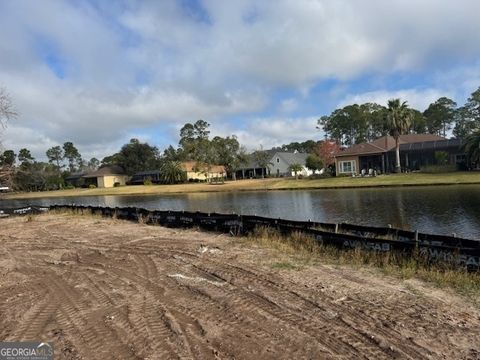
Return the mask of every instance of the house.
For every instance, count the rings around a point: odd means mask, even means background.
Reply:
[[[121,185],[125,185],[128,178],[123,168],[117,165],[111,165],[102,167],[95,171],[82,176],[85,181],[85,186],[89,187],[90,185],[94,185],[99,188],[108,188],[116,186],[116,184]]]
[[[273,156],[270,162],[269,169],[271,174],[275,176],[294,176],[295,174],[290,170],[290,166],[297,164],[301,165],[302,169],[297,175],[308,176],[313,174],[313,172],[306,168],[306,160],[309,154],[296,152],[276,152]]]
[[[259,178],[263,176],[266,176],[270,174],[268,167],[263,167],[258,164],[255,160],[251,159],[250,159],[248,163],[247,163],[235,173],[237,179],[254,178]]]
[[[65,185],[70,186],[76,187],[80,187],[84,185],[85,181],[86,180],[82,177],[87,174],[84,172],[80,172],[76,173],[73,173],[66,177],[65,178]]]
[[[369,169],[373,169],[378,172],[385,173],[393,172],[395,168],[396,155],[395,154],[395,139],[391,136],[385,136],[369,143],[363,143],[357,144],[338,152],[334,155],[337,174],[358,174],[364,169],[368,172]],[[440,151],[448,153],[448,162],[451,164],[458,164],[465,160],[465,157],[461,150],[461,141],[457,139],[448,139],[432,134],[408,134],[399,136],[400,150],[401,169],[418,170],[422,167],[436,164],[436,153]]]
[[[160,171],[158,170],[149,170],[151,171],[147,171],[139,172],[135,173],[129,181],[127,181],[127,185],[142,185],[148,180],[155,184],[161,183],[162,180]]]
[[[189,161],[181,163],[183,169],[186,173],[187,179],[189,181],[208,181],[222,179],[222,180],[226,178],[226,171],[224,166],[220,165],[202,165],[195,161]]]

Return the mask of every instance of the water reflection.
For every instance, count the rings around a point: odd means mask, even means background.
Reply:
[[[459,236],[474,238],[480,238],[480,186],[476,185],[459,186],[392,188],[291,191],[246,192],[226,193],[207,193],[152,196],[99,196],[95,197],[0,201],[0,207],[19,207],[29,203],[41,205],[60,204],[77,204],[107,206],[137,206],[153,209],[249,214],[299,220],[312,219],[310,220],[335,223],[340,222],[378,226],[391,226],[431,233],[448,234],[455,233]]]

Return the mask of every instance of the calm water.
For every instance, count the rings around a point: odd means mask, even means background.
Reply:
[[[316,221],[336,223],[341,222],[378,226],[391,226],[412,230],[417,229],[422,232],[441,234],[457,233],[457,236],[480,239],[480,185],[400,188],[283,191],[227,193],[213,193],[149,196],[110,196],[24,200],[0,200],[0,207],[20,207],[26,205],[74,204],[111,206],[137,206],[152,209],[199,211],[210,212],[249,214],[298,220],[310,219]]]

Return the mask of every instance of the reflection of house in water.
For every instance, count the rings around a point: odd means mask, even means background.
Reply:
[[[125,185],[128,178],[123,168],[119,166],[115,165],[109,166],[104,166],[93,172],[92,172],[82,176],[85,181],[85,186],[94,185],[99,188],[107,188],[116,186],[116,184],[120,185]]]
[[[436,164],[436,153],[440,151],[448,153],[448,164],[465,164],[465,155],[460,149],[462,144],[459,139],[448,139],[432,134],[406,134],[399,137],[400,147],[400,159],[402,169],[414,170],[418,170],[422,167]],[[335,163],[338,174],[351,174],[360,173],[362,169],[374,169],[383,173],[394,172],[396,159],[395,152],[395,139],[390,136],[384,136],[370,143],[363,143],[354,145],[335,154]]]

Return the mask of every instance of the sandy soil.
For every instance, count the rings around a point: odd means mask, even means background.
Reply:
[[[404,281],[376,274],[372,271],[322,265],[297,270],[277,269],[268,264],[272,250],[246,246],[237,239],[221,235],[148,226],[91,217],[44,215],[33,218],[10,218],[0,220],[0,340],[46,340],[55,342],[56,359],[374,359],[480,359],[480,311],[453,294],[416,281]]]

